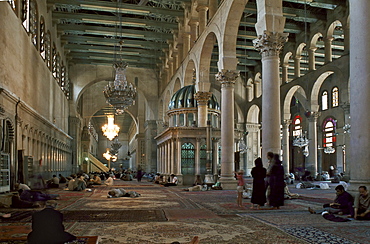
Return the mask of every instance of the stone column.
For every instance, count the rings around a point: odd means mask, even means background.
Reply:
[[[287,39],[288,33],[273,33],[266,31],[253,41],[255,48],[260,51],[262,58],[262,89],[263,93],[262,98],[262,104],[263,108],[262,113],[262,155],[266,155],[270,151],[276,153],[280,153],[281,148],[280,131],[281,118],[280,109],[280,90],[279,67],[279,55],[280,51]]]
[[[346,175],[350,175],[351,163],[351,156],[349,152],[351,151],[351,145],[350,141],[351,131],[351,125],[350,108],[350,104],[348,103],[344,103],[340,105],[341,107],[344,111],[344,125],[350,126],[346,128],[343,128],[344,133],[344,137],[343,160],[343,171]]]
[[[194,95],[194,99],[197,100],[198,108],[198,127],[205,127],[207,126],[208,108],[208,102],[212,94],[211,92],[204,92],[200,91],[195,94]]]
[[[309,63],[308,61],[309,70],[313,70],[317,69],[315,67],[315,52],[317,49],[316,47],[312,47],[308,49]]]
[[[213,155],[213,166],[212,164],[214,180],[216,183],[218,179],[218,156],[219,158],[218,149],[219,148],[218,145],[219,139],[217,138],[213,138],[212,140],[213,146],[212,148],[213,152],[212,157]]]
[[[190,29],[191,32],[190,37],[190,48],[193,47],[194,44],[198,38],[199,33],[198,32],[198,28],[199,22],[193,19],[189,21]]]
[[[201,140],[200,138],[196,138],[195,153],[195,175],[200,175],[200,156],[199,158],[200,152],[200,140]]]
[[[311,177],[315,177],[318,171],[318,160],[317,162],[318,155],[318,151],[317,124],[317,120],[321,113],[317,112],[311,112],[311,114],[309,118],[308,117],[309,125],[309,132],[308,136],[309,140],[309,154],[307,158],[306,165],[306,169],[311,172]]]
[[[187,57],[189,50],[190,52],[191,44],[191,40],[190,36],[191,37],[190,33],[184,33],[183,36],[183,57]]]
[[[283,84],[288,82],[288,70],[289,64],[283,64],[282,67],[282,82]]]
[[[300,62],[301,60],[301,56],[297,56],[295,57],[294,58],[294,73],[296,78],[297,76],[297,78],[301,76],[301,72],[300,70],[301,66]]]
[[[158,149],[157,158],[157,164],[156,168],[157,167],[156,171],[159,172],[161,171],[161,166],[160,168],[161,160],[161,146],[159,145],[157,145],[157,151]]]
[[[289,139],[289,127],[292,121],[290,120],[284,120],[283,123],[283,137],[282,139],[283,143],[282,147],[283,151],[283,160],[282,158],[284,168],[286,173],[289,173],[290,168],[289,167],[290,156]]]
[[[326,38],[324,39],[325,51],[325,64],[331,62],[332,62],[332,44],[333,38]]]
[[[199,18],[199,34],[200,36],[206,27],[207,23],[207,13],[208,7],[204,5],[198,5],[197,9]]]
[[[370,121],[367,111],[370,111],[370,74],[369,76],[370,64],[369,60],[370,54],[370,50],[369,46],[370,40],[370,33],[369,29],[370,17],[368,13],[370,6],[370,1],[366,0],[350,0],[350,34],[350,71],[351,77],[350,86],[351,108],[350,106],[351,116],[351,147],[350,151],[352,164],[351,163],[350,185],[350,189],[357,190],[359,185],[370,185],[370,166],[369,162],[370,154]]]
[[[177,170],[176,175],[180,176],[179,175],[183,176],[182,175],[181,168],[181,140],[179,137],[176,142],[177,142],[177,157],[176,155],[177,159],[176,163],[177,165]]]
[[[216,80],[221,81],[221,146],[222,150],[221,157],[221,176],[220,181],[222,185],[223,189],[235,189],[234,166],[234,88],[236,80],[239,75],[239,71],[223,70],[216,75]]]

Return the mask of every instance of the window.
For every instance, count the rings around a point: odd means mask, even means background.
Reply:
[[[57,78],[57,52],[56,47],[54,42],[52,49],[52,58],[51,56],[52,62],[52,73],[54,78]]]
[[[11,6],[14,11],[16,10],[16,1],[14,0],[8,0],[8,2]]]
[[[335,130],[336,128],[336,123],[334,119],[330,118],[329,118],[325,120],[323,126],[323,136],[324,134],[323,143],[323,147],[333,147],[335,146],[336,138]]]
[[[327,91],[323,91],[321,99],[322,105],[322,110],[327,110],[328,108],[328,93]]]
[[[181,170],[183,175],[194,175],[195,161],[195,149],[193,144],[191,143],[184,143],[181,147]]]
[[[36,2],[33,0],[30,3],[30,14],[29,18],[30,22],[29,27],[30,34],[33,45],[37,48],[37,41],[38,25],[38,21],[37,6]]]
[[[22,8],[21,15],[22,13],[21,21],[22,19],[22,24],[28,33],[29,29],[29,0],[22,0]]]
[[[338,87],[334,87],[332,90],[332,107],[336,107],[339,106],[339,91]]]
[[[45,24],[44,19],[45,18],[41,17],[40,22],[40,46],[39,48],[41,57],[42,57],[44,61],[46,57],[46,47]]]
[[[293,129],[292,134],[293,132],[293,137],[300,136],[302,133],[302,129],[301,120],[302,122],[301,116],[297,115],[294,119],[293,124]]]
[[[51,36],[49,31],[48,31],[45,37],[45,48],[46,60],[47,66],[51,71]]]

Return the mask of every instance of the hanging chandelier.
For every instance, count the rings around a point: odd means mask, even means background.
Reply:
[[[130,106],[135,104],[136,93],[136,89],[131,83],[127,82],[125,72],[126,66],[127,68],[127,63],[123,62],[118,62],[113,65],[115,69],[115,78],[114,82],[107,85],[104,90],[104,95],[108,103],[114,107],[116,114],[123,114],[126,109]]]
[[[111,156],[109,149],[108,147],[107,150],[103,155],[103,156],[106,160],[110,160]]]
[[[107,137],[110,141],[114,139],[118,134],[120,129],[117,125],[114,124],[114,115],[109,115],[107,116],[108,120],[108,124],[106,124],[102,127],[103,135]]]
[[[127,82],[125,70],[128,65],[126,62],[123,62],[122,55],[123,38],[122,35],[122,14],[120,9],[121,7],[121,0],[117,1],[117,12],[116,14],[119,18],[117,23],[119,24],[116,29],[116,37],[119,41],[118,40],[119,48],[119,61],[114,63],[113,66],[115,70],[115,80],[109,83],[105,88],[103,92],[108,104],[114,107],[116,114],[123,114],[126,109],[130,106],[135,104],[136,93],[136,89],[132,83]],[[117,57],[117,53],[115,53],[115,58]]]
[[[118,137],[117,139],[116,137],[111,145],[111,149],[110,151],[112,155],[117,155],[119,150],[122,146],[122,144],[118,141]]]
[[[300,134],[293,139],[293,146],[297,146],[301,148],[304,147],[308,146],[309,142],[309,141],[306,135],[306,131],[303,135],[302,131]]]

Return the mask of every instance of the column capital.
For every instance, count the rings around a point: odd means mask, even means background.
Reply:
[[[348,102],[344,102],[340,104],[339,104],[341,108],[342,108],[345,113],[346,114],[350,114],[350,103]]]
[[[315,112],[311,111],[307,117],[310,122],[316,122],[319,116],[321,116],[321,112]]]
[[[200,105],[207,105],[208,102],[212,95],[212,93],[210,92],[206,92],[198,91],[198,92],[194,94],[194,99],[197,100],[199,106]]]
[[[253,44],[255,48],[259,51],[262,56],[262,57],[273,56],[279,56],[280,51],[282,48],[285,42],[287,42],[289,33],[273,33],[265,30],[263,34],[264,35],[259,35],[258,38],[253,40]]]
[[[289,126],[292,122],[292,120],[288,119],[284,119],[283,122],[283,126],[285,127]]]
[[[200,12],[203,11],[204,11],[204,12],[208,10],[208,6],[204,5],[198,5],[196,9],[196,11]]]
[[[229,86],[234,86],[235,84],[236,79],[239,77],[240,73],[240,71],[234,70],[222,70],[215,75],[216,79],[216,80],[220,82],[222,87]]]

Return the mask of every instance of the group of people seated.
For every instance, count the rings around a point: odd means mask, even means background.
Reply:
[[[323,214],[324,218],[328,218],[327,214],[347,215],[348,218],[352,218],[360,220],[370,220],[370,196],[366,186],[360,186],[358,189],[358,194],[354,197],[349,193],[345,190],[344,186],[340,184],[335,188],[336,192],[336,197],[332,203],[324,204],[322,209],[318,210],[314,210],[309,207],[308,210],[311,214],[318,214],[316,213]]]
[[[171,186],[177,186],[178,184],[178,179],[175,174],[171,174],[170,177],[166,177],[165,175],[161,175],[160,173],[157,173],[154,179],[154,183],[162,185],[166,187]]]

